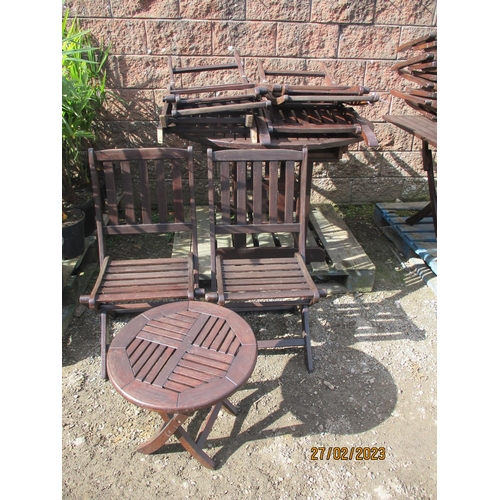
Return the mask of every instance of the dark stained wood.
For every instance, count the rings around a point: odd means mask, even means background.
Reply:
[[[257,355],[257,342],[249,325],[239,316],[228,309],[207,303],[185,301],[163,305],[146,311],[129,321],[113,340],[110,346],[107,362],[109,377],[116,390],[126,399],[136,405],[160,413],[165,423],[154,436],[139,447],[138,451],[149,454],[159,449],[172,435],[176,436],[184,448],[206,467],[213,469],[216,464],[202,449],[214,424],[220,409],[224,408],[235,416],[238,410],[227,398],[235,392],[248,380],[255,366]],[[212,407],[196,439],[192,438],[182,426],[186,419],[196,411]]]
[[[403,78],[415,84],[419,85],[420,89],[405,89],[405,93],[395,89],[390,91],[395,97],[403,99],[410,108],[416,111],[423,117],[432,121],[437,121],[437,33],[430,33],[423,36],[407,42],[399,47],[398,51],[411,50],[415,55],[403,61],[397,63],[390,68],[396,72]]]
[[[426,141],[437,148],[437,123],[417,115],[385,115],[384,118],[388,122],[393,124],[422,140]]]
[[[429,144],[437,148],[437,123],[422,116],[404,115],[385,115],[384,119],[418,138],[422,140],[422,155],[423,169],[427,174],[430,199],[430,203],[415,215],[407,219],[407,224],[412,225],[423,219],[429,212],[432,214],[435,233],[437,234],[437,195],[435,183],[432,153],[429,148]]]
[[[437,32],[432,32],[430,33],[410,40],[402,44],[398,47],[397,51],[400,52],[413,48],[422,44],[434,42],[437,38]]]
[[[101,313],[101,374],[106,379],[106,355],[109,342],[108,333],[108,313],[113,312],[138,312],[159,303],[174,299],[192,300],[203,293],[199,289],[196,223],[196,210],[194,198],[194,173],[193,152],[191,147],[186,149],[168,148],[116,149],[97,151],[89,149],[89,162],[94,195],[100,271],[91,293],[80,297],[80,302]],[[191,232],[191,252],[184,258],[161,258],[126,260],[112,260],[107,252],[106,241],[109,236],[120,236],[151,234],[174,233],[180,231]],[[100,180],[98,172],[103,172],[106,192],[106,205],[102,205],[100,193]],[[107,214],[110,221],[104,222]]]
[[[411,58],[410,59],[401,61],[395,64],[391,68],[391,70],[396,71],[400,70],[419,63],[430,61],[434,60],[434,55],[431,53],[424,53]]]
[[[296,70],[290,71],[267,69],[258,61],[260,82],[254,83],[249,81],[238,53],[234,52],[235,63],[228,65],[200,66],[193,68],[173,68],[171,58],[169,58],[171,80],[158,125],[158,141],[163,142],[164,133],[173,133],[187,140],[194,141],[213,148],[301,148],[306,145],[310,150],[324,150],[325,156],[334,149],[331,161],[341,155],[345,146],[365,140],[370,147],[379,146],[372,128],[368,131],[365,126],[367,121],[345,105],[358,107],[379,101],[379,97],[364,86],[349,86],[336,84],[323,63],[323,71]],[[213,85],[187,87],[175,81],[177,76],[187,72],[191,73],[224,70],[237,69],[241,81],[237,83],[221,83]],[[289,83],[297,78],[304,80],[316,79],[314,84],[301,84]],[[270,80],[283,77],[292,80],[277,83]],[[351,115],[349,121],[342,119],[345,114]],[[317,78],[324,80],[321,85],[316,84]],[[214,119],[210,122],[203,121],[204,117]],[[236,121],[230,121],[225,118],[241,118]],[[253,93],[244,91],[252,89]]]
[[[234,310],[262,310],[262,306],[269,310],[280,310],[284,307],[298,307],[301,311],[310,305],[318,302],[322,294],[313,281],[306,267],[306,238],[309,208],[308,184],[309,168],[307,151],[304,147],[301,151],[282,149],[225,150],[217,151],[208,150],[207,156],[209,187],[209,203],[212,292],[206,294],[205,299]],[[293,235],[294,249],[285,247],[263,248],[246,245],[246,235],[287,231]],[[311,372],[313,367],[308,324],[304,324],[300,336],[288,341],[285,345],[304,348],[307,368]],[[220,248],[216,239],[219,234],[233,234],[233,247]],[[222,213],[219,221],[216,215],[216,209]],[[216,183],[220,185],[220,196],[216,190]],[[281,342],[272,345],[285,346]]]

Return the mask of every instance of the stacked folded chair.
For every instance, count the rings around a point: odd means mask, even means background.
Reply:
[[[412,51],[411,57],[392,66],[392,70],[397,72],[400,76],[411,83],[413,87],[419,87],[409,89],[404,92],[397,90],[390,91],[395,97],[403,99],[408,106],[432,121],[437,121],[437,33],[432,33],[427,35],[417,38],[403,44],[398,47],[398,52]]]
[[[371,147],[379,146],[371,123],[359,115],[355,109],[379,101],[379,96],[363,86],[348,86],[335,84],[324,65],[321,71],[291,71],[267,70],[259,60],[259,82],[252,83],[246,75],[239,54],[234,52],[234,63],[217,65],[179,68],[174,66],[169,57],[170,82],[158,125],[158,140],[161,144],[166,134],[171,134],[216,148],[250,148],[261,147],[302,149],[306,145],[310,151],[329,148],[338,153],[342,147],[364,141]],[[182,81],[208,72],[212,74],[223,72],[215,84],[187,86]],[[237,70],[238,77],[230,81],[229,70]],[[321,85],[307,83],[312,79],[322,79]],[[301,78],[307,84],[291,84]]]

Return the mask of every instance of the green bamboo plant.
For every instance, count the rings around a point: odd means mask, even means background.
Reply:
[[[74,201],[74,187],[88,184],[88,170],[84,152],[87,141],[95,138],[94,131],[94,123],[97,113],[106,100],[106,72],[104,68],[109,52],[109,48],[97,47],[93,45],[89,30],[81,30],[79,20],[75,17],[71,22],[68,18],[70,11],[66,11],[62,21],[62,175],[63,199],[69,202]]]

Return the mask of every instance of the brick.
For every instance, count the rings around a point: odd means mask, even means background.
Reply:
[[[380,148],[384,150],[397,151],[410,151],[412,143],[412,136],[403,130],[389,123],[374,123],[374,128],[375,134],[379,142]]]
[[[280,56],[321,58],[326,57],[337,57],[339,29],[337,25],[306,24],[294,23],[278,23],[277,48],[277,52]]]
[[[213,46],[215,55],[226,55],[230,54],[233,48],[237,50],[241,56],[251,55],[252,56],[271,56],[276,55],[276,23],[270,23],[264,22],[260,23],[238,22],[227,21],[229,22],[214,22],[213,27]]]
[[[136,17],[147,18],[151,18],[174,19],[179,17],[178,0],[109,0],[112,7],[113,17],[118,18]]]
[[[119,89],[122,85],[122,80],[119,68],[118,57],[110,54],[108,58],[107,62],[105,66],[106,74],[106,86],[109,88]]]
[[[189,87],[211,85],[223,83],[241,83],[241,78],[238,69],[223,69],[225,70],[187,73],[182,75],[182,87]],[[185,68],[192,67],[209,66],[234,63],[234,56],[229,57],[182,57],[180,60],[180,66]],[[181,87],[181,75],[176,75],[176,87]],[[178,63],[175,67],[179,67]]]
[[[212,51],[211,32],[211,23],[204,21],[186,21],[146,21],[146,30],[149,47],[151,54],[158,55],[190,55],[211,55]]]
[[[63,13],[68,7],[70,16],[73,17],[77,16],[81,18],[86,17],[108,17],[112,16],[110,7],[109,0],[66,0],[63,5]]]
[[[94,149],[120,148],[130,147],[129,132],[129,121],[101,121],[96,123],[98,131],[96,134],[96,139],[93,144]]]
[[[366,61],[366,70],[365,85],[375,92],[389,92],[390,90],[400,88],[403,80],[396,72],[391,70],[391,68],[395,63],[395,61]]]
[[[147,122],[145,121],[133,121],[129,122],[129,126],[128,133],[129,131],[130,141],[131,147],[153,147],[157,146],[157,121],[151,121]]]
[[[114,19],[98,20],[82,20],[81,25],[83,29],[90,29],[93,37],[101,41],[106,46],[111,43],[111,53],[118,54],[147,54],[147,45],[145,29],[143,21],[133,20],[118,20]]]
[[[264,20],[268,21],[272,20],[279,21],[308,21],[310,16],[310,0],[274,0],[271,2],[264,2],[261,0],[247,0],[247,20]]]
[[[164,88],[169,81],[168,64],[167,58],[144,56],[117,56],[115,59],[116,70],[120,76],[120,86],[124,88]]]
[[[158,115],[154,100],[154,95],[152,90],[122,89],[111,90],[121,99],[110,97],[106,102],[102,114],[102,119],[109,120],[149,120],[158,119]]]
[[[395,97],[396,96],[392,96],[392,101],[390,114],[397,115],[402,114],[415,115],[420,114],[416,110],[412,109],[403,99]]]
[[[332,203],[340,204],[343,203],[350,203],[351,199],[351,191],[352,179],[312,178],[311,199],[311,204]]]
[[[400,29],[395,27],[363,26],[344,26],[340,35],[339,50],[339,57],[344,58],[367,59],[395,59],[399,39]]]
[[[366,61],[352,61],[333,59],[325,60],[325,64],[336,83],[342,85],[364,85]]]
[[[388,93],[380,93],[376,92],[380,99],[379,101],[362,106],[357,106],[355,109],[360,116],[372,122],[377,122],[384,121],[384,115],[389,114],[390,112],[391,97],[393,97]]]
[[[436,9],[436,0],[421,0],[417,2],[409,2],[406,0],[377,0],[376,4],[375,19],[375,23],[380,24],[415,25],[425,25],[429,26],[433,24],[434,20],[434,16]]]
[[[206,20],[211,19],[220,19],[245,20],[245,0],[234,0],[230,1],[224,0],[199,0],[195,2],[191,0],[180,0],[180,14],[183,19],[202,19]]]
[[[258,59],[246,58],[245,65],[246,72],[250,79],[257,82],[260,81],[260,77],[257,64],[258,60],[262,61],[263,67],[268,70],[295,71],[302,71],[306,70],[311,71],[322,70],[320,63],[309,59],[299,58],[256,58]],[[279,76],[268,77],[269,83],[284,83],[300,85],[301,84],[325,84],[324,78],[311,78]]]
[[[353,179],[352,184],[352,196],[350,202],[353,203],[360,203],[392,201],[398,198],[401,199],[404,185],[404,179],[397,179],[390,177],[392,178],[360,179]]]
[[[402,27],[401,32],[401,36],[399,45],[401,45],[412,40],[416,39],[429,34],[437,32],[436,27]],[[398,60],[404,60],[409,58],[415,56],[415,52],[410,49],[402,52],[398,52],[397,56]]]
[[[366,155],[359,152],[347,152],[341,159],[334,162],[325,162],[315,163],[313,167],[313,177],[319,178],[321,177],[344,178],[375,177],[379,175],[379,167],[376,162],[371,162],[366,160]]]
[[[410,152],[402,151],[400,152],[380,152],[383,159],[381,163],[380,175],[383,177],[399,176],[408,177],[420,177],[425,174],[422,168],[422,163],[421,154],[417,152]]]
[[[405,178],[403,184],[402,188],[401,199],[404,199],[406,201],[426,201],[430,199],[429,194],[427,179],[425,178]]]
[[[374,19],[374,0],[359,0],[355,1],[345,0],[312,0],[312,8],[311,21],[317,22],[353,23],[373,23]]]
[[[99,131],[96,135],[97,139],[94,145],[95,149],[136,147],[154,147],[158,146],[156,132],[156,122],[148,121],[103,121],[98,123]]]

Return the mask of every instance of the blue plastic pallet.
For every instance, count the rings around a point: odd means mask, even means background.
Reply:
[[[433,272],[437,275],[437,238],[432,219],[431,217],[427,217],[412,226],[405,223],[408,216],[408,211],[416,212],[426,206],[428,202],[408,202],[406,203],[377,203],[375,207],[375,212],[374,217],[377,224],[382,227],[388,226],[393,230],[392,235],[398,238],[398,247],[407,259],[415,255],[415,254],[427,264]]]

